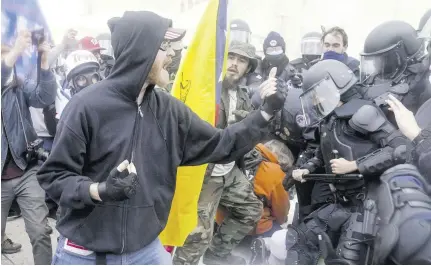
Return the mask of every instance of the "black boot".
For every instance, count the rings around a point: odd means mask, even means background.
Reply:
[[[307,243],[307,239],[305,234],[299,229],[289,225],[288,228],[286,238],[286,245],[287,253],[285,261],[285,265],[316,265],[318,261],[319,257],[319,252],[318,248],[314,246],[310,246],[312,243]]]

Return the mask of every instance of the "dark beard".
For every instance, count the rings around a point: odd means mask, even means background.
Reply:
[[[225,77],[222,83],[222,88],[225,89],[231,89],[236,88],[239,83],[241,79],[235,80],[230,79],[226,77]]]

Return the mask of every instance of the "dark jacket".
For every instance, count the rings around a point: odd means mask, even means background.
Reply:
[[[251,101],[248,95],[248,88],[240,85],[237,89],[237,97],[236,110],[244,116],[237,116],[236,121],[242,120],[247,114],[247,113],[251,111]],[[221,102],[219,107],[219,111],[217,124],[217,128],[223,129],[228,126],[229,112],[229,95],[228,91],[223,89],[221,96]]]
[[[345,54],[345,59],[344,64],[346,64],[353,72],[356,76],[357,77],[359,77],[360,73],[360,64],[359,60],[356,59]]]
[[[1,72],[2,100],[1,108],[2,120],[1,153],[1,167],[3,172],[3,170],[8,152],[10,152],[13,159],[17,166],[24,171],[27,167],[26,154],[28,142],[34,141],[37,137],[36,133],[33,127],[29,107],[42,108],[46,107],[54,103],[56,94],[57,86],[54,75],[51,71],[41,70],[40,75],[40,81],[37,87],[35,81],[28,80],[24,83],[18,80],[13,81],[11,85],[5,86],[5,83],[12,73],[12,68],[7,67],[2,60]]]
[[[172,22],[151,12],[127,12],[111,26],[113,48],[116,61],[111,73],[106,79],[86,88],[72,98],[64,110],[60,119],[51,155],[38,172],[38,180],[49,196],[61,205],[61,213],[56,227],[61,234],[74,242],[96,252],[109,252],[119,254],[137,251],[154,241],[166,225],[175,189],[177,167],[181,165],[199,165],[210,162],[225,163],[235,160],[253,148],[262,137],[266,130],[267,122],[260,112],[254,112],[241,122],[222,130],[215,128],[202,120],[183,103],[164,92],[155,90],[153,85],[148,86],[141,105],[136,105],[136,99],[149,73],[165,33]],[[105,181],[110,171],[126,159],[135,163],[138,175],[139,186],[136,194],[131,199],[120,202],[95,202],[90,198],[89,188],[92,183]]]

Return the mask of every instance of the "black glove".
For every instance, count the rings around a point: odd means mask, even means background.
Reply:
[[[128,161],[125,161],[111,171],[106,181],[99,184],[98,189],[99,196],[102,201],[122,201],[128,199],[133,196],[136,192],[136,187],[138,184],[138,180],[136,170],[132,162],[129,166]],[[123,171],[127,169],[129,171]]]
[[[283,108],[286,97],[287,96],[288,88],[287,84],[281,80],[277,80],[277,84],[276,86],[277,88],[276,93],[266,97],[263,101],[262,110],[271,115],[280,110]]]

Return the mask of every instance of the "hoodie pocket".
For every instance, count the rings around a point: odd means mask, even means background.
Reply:
[[[72,239],[79,239],[77,242],[89,250],[103,252],[119,252],[121,249],[121,229],[125,226],[122,222],[123,208],[122,206],[103,204],[95,206],[93,210],[84,220],[75,232],[76,238]]]
[[[136,250],[140,249],[154,241],[158,236],[163,229],[161,225],[158,217],[155,211],[154,206],[141,206],[137,207],[128,207],[128,214],[126,226],[126,250]]]

